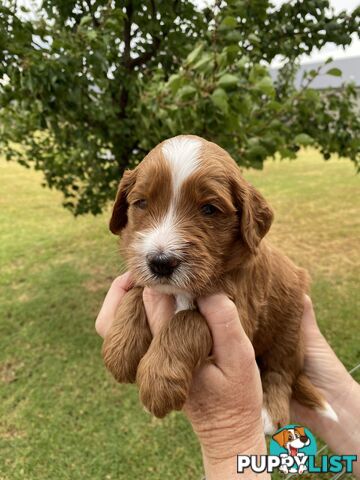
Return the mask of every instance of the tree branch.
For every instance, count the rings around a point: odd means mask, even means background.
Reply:
[[[152,11],[152,16],[155,21],[156,18],[156,14],[157,12],[156,7],[155,0],[150,0],[150,3]]]
[[[135,58],[129,60],[129,67],[132,69],[145,63],[152,58],[152,57],[157,51],[161,43],[161,39],[157,36],[152,36],[153,41],[149,49],[142,54]],[[157,10],[155,0],[150,0],[151,11],[152,19],[156,21]],[[163,36],[164,39],[164,33]]]
[[[86,3],[88,7],[88,10],[92,18],[93,23],[94,27],[99,27],[100,25],[100,24],[99,20],[95,17],[94,12],[92,8],[91,0],[85,0]]]
[[[151,59],[152,57],[157,51],[161,43],[161,39],[158,37],[153,37],[153,41],[149,49],[144,52],[143,54],[138,57],[129,60],[129,67],[132,69],[145,63]]]
[[[126,18],[124,22],[124,41],[123,64],[127,70],[131,71],[135,68],[148,62],[157,52],[162,42],[166,37],[171,27],[171,26],[166,30],[162,32],[162,37],[152,35],[152,43],[144,53],[135,58],[131,58],[131,40],[132,38],[131,33],[133,10],[133,5],[131,0],[128,0],[126,7]],[[129,94],[125,85],[122,89],[120,96],[120,118],[124,118],[125,114],[125,110],[128,102]],[[156,21],[157,9],[155,0],[150,0],[151,10],[151,14],[154,21]],[[174,0],[174,7],[175,9],[179,0]]]
[[[124,21],[124,45],[123,62],[126,68],[130,70],[131,68],[130,61],[131,63],[131,54],[130,56],[131,48],[131,31],[133,11],[133,5],[131,0],[128,0],[126,7],[126,17]]]
[[[129,44],[127,62],[126,64],[128,68],[132,70],[136,67],[144,64],[151,59],[158,50],[162,42],[166,37],[170,30],[171,26],[163,32],[161,37],[152,35],[153,42],[146,51],[141,55],[135,58],[131,58],[130,53],[130,44],[131,36],[130,38],[131,24],[130,26],[130,30],[127,32],[125,27],[124,36],[125,43],[124,58],[127,51],[126,46],[126,39],[129,38]],[[157,16],[157,10],[155,0],[150,0],[151,11],[153,20],[157,21],[156,14]],[[173,10],[175,11],[178,4],[178,0],[174,0],[173,5]]]
[[[124,65],[127,70],[131,70],[132,68],[130,64],[131,60],[131,54],[130,56],[131,48],[131,32],[133,11],[133,7],[132,0],[128,0],[126,4],[126,17],[124,21],[124,49],[123,56],[122,60]],[[119,118],[121,119],[125,118],[126,114],[126,107],[128,102],[129,94],[127,87],[124,85],[121,90],[119,103],[120,107]]]

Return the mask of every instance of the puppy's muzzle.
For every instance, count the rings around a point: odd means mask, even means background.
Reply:
[[[170,277],[175,270],[180,264],[180,260],[173,255],[169,254],[161,253],[155,254],[149,254],[147,257],[147,261],[149,268],[152,273],[158,277]]]

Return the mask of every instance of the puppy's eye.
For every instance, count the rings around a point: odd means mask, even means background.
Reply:
[[[133,207],[134,206],[140,209],[145,209],[147,206],[147,201],[145,199],[141,199],[136,201],[133,203]]]
[[[210,204],[206,204],[201,207],[201,211],[203,214],[208,216],[211,215],[215,214],[218,210],[214,205]]]

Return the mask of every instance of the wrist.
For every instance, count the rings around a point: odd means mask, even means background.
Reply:
[[[360,418],[358,414],[360,402],[360,386],[353,378],[346,390],[346,395],[342,395],[336,402],[330,403],[338,417],[338,421],[334,421],[322,416],[317,416],[314,428],[316,432],[328,445],[336,454],[355,454],[360,455]]]
[[[357,453],[359,456],[360,436],[360,416],[358,415],[360,402],[360,386],[353,378],[346,395],[341,404],[337,405],[336,412],[338,416],[338,422],[336,422],[334,440],[336,440],[336,447],[332,446],[333,450],[343,454]],[[328,444],[332,443],[332,439],[328,439]]]
[[[230,480],[242,478],[252,479],[254,478],[267,479],[271,477],[266,473],[261,474],[256,474],[249,468],[244,474],[237,473],[237,455],[264,455],[267,453],[265,437],[261,419],[244,430],[243,426],[237,429],[235,425],[219,432],[208,432],[208,440],[201,443],[206,480]]]
[[[347,405],[352,406],[352,401],[354,397],[360,395],[360,389],[359,385],[351,375],[346,371],[344,371],[344,374],[340,381],[333,385],[332,388],[330,386],[330,393],[327,394],[327,400],[335,410],[343,408],[347,406]]]

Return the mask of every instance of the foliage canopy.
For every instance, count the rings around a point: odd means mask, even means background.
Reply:
[[[293,82],[300,56],[331,42],[345,46],[351,43],[351,35],[359,30],[359,8],[351,14],[332,12],[328,0],[307,0],[288,2],[277,8],[266,0],[238,0],[216,1],[213,8],[200,9],[188,0],[45,0],[36,12],[17,8],[15,0],[6,0],[0,7],[0,144],[8,159],[14,158],[26,166],[33,165],[44,172],[45,184],[63,191],[64,204],[76,214],[99,213],[109,198],[113,198],[119,179],[125,168],[135,165],[151,147],[166,138],[181,133],[193,133],[215,141],[228,150],[241,166],[261,168],[266,157],[279,153],[283,157],[294,158],[300,145],[314,145],[327,160],[332,152],[350,158],[359,169],[360,120],[353,107],[356,96],[355,86],[347,85],[340,91],[319,92],[311,88],[311,80],[323,71],[335,76],[342,73],[330,65],[306,75],[301,89],[295,90]],[[275,83],[269,75],[269,64],[277,55],[284,60]]]

